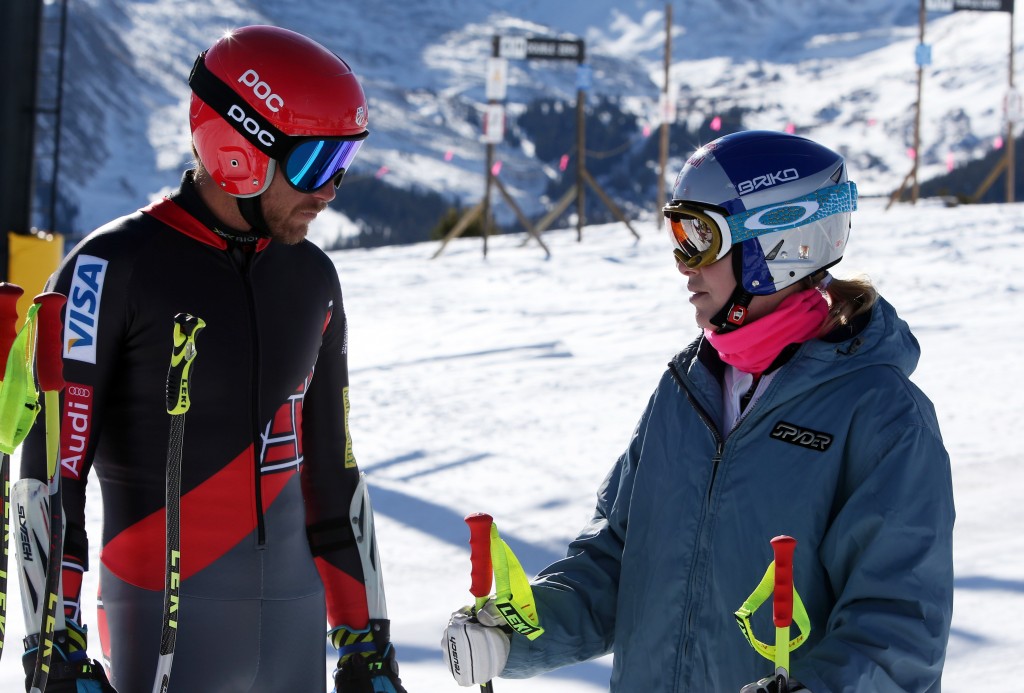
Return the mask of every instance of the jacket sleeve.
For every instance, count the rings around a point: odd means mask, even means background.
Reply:
[[[329,623],[332,628],[343,625],[353,629],[365,628],[370,617],[361,560],[349,519],[351,504],[360,479],[348,427],[347,325],[337,273],[332,271],[333,296],[331,313],[326,324],[312,380],[304,399],[302,425],[304,457],[302,480],[306,509],[307,534],[314,559],[325,588]]]
[[[954,510],[949,459],[934,424],[898,422],[877,432],[866,463],[852,467],[834,506],[835,517],[820,547],[819,558],[827,571],[836,602],[826,625],[825,637],[805,656],[794,660],[793,675],[814,693],[839,692],[938,691],[951,620],[953,591],[952,542]]]
[[[560,667],[589,660],[608,653],[613,645],[619,580],[633,480],[654,401],[654,395],[634,432],[627,450],[620,456],[598,490],[597,504],[593,517],[569,546],[566,557],[545,568],[531,583],[544,635],[530,642],[526,637],[513,634],[509,659],[501,676],[507,678],[526,678]]]
[[[46,290],[58,292],[67,296],[63,319],[63,370],[65,387],[60,397],[61,415],[60,469],[64,512],[66,522],[62,579],[65,616],[80,623],[80,600],[83,573],[88,569],[89,546],[85,520],[86,486],[104,416],[104,402],[120,348],[126,290],[118,284],[126,273],[113,270],[116,264],[86,244],[67,257],[47,285]],[[23,448],[21,462],[21,477],[46,481],[45,411],[41,410]]]

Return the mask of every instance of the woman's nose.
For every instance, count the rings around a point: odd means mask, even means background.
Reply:
[[[678,272],[686,277],[693,276],[699,273],[700,269],[693,269],[689,268],[686,264],[681,261],[680,262],[677,258],[676,265]]]

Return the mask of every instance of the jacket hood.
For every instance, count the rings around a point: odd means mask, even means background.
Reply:
[[[805,344],[802,350],[805,357],[831,368],[838,366],[844,369],[854,370],[877,365],[887,365],[895,368],[908,377],[913,373],[920,359],[920,346],[906,322],[898,316],[892,305],[879,295],[872,309],[871,319],[863,330],[850,338],[840,342],[832,342],[816,339]]]

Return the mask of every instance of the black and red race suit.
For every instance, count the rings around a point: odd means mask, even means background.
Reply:
[[[171,680],[171,691],[324,691],[325,626],[366,627],[369,615],[363,571],[347,516],[359,476],[348,431],[347,328],[337,270],[325,253],[308,241],[290,245],[223,233],[195,190],[189,172],[176,194],[94,231],[67,256],[47,288],[69,296],[64,314],[61,474],[67,525],[63,580],[66,614],[78,621],[83,571],[87,569],[86,482],[91,470],[99,480],[103,506],[99,632],[114,684],[121,692],[150,691],[159,653],[165,562],[165,473],[170,419],[165,407],[165,383],[170,361],[174,315],[187,312],[204,320],[191,373],[191,406],[185,417],[182,472],[179,630]],[[24,443],[22,476],[46,479],[42,422]]]

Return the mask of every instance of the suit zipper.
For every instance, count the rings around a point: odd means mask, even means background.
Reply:
[[[251,376],[251,390],[250,395],[252,428],[254,489],[257,526],[257,547],[264,547],[266,542],[266,531],[262,500],[261,447],[260,396],[260,352],[258,336],[257,315],[251,277],[251,266],[255,256],[255,252],[243,253],[241,263],[250,320],[250,341],[252,357]]]

